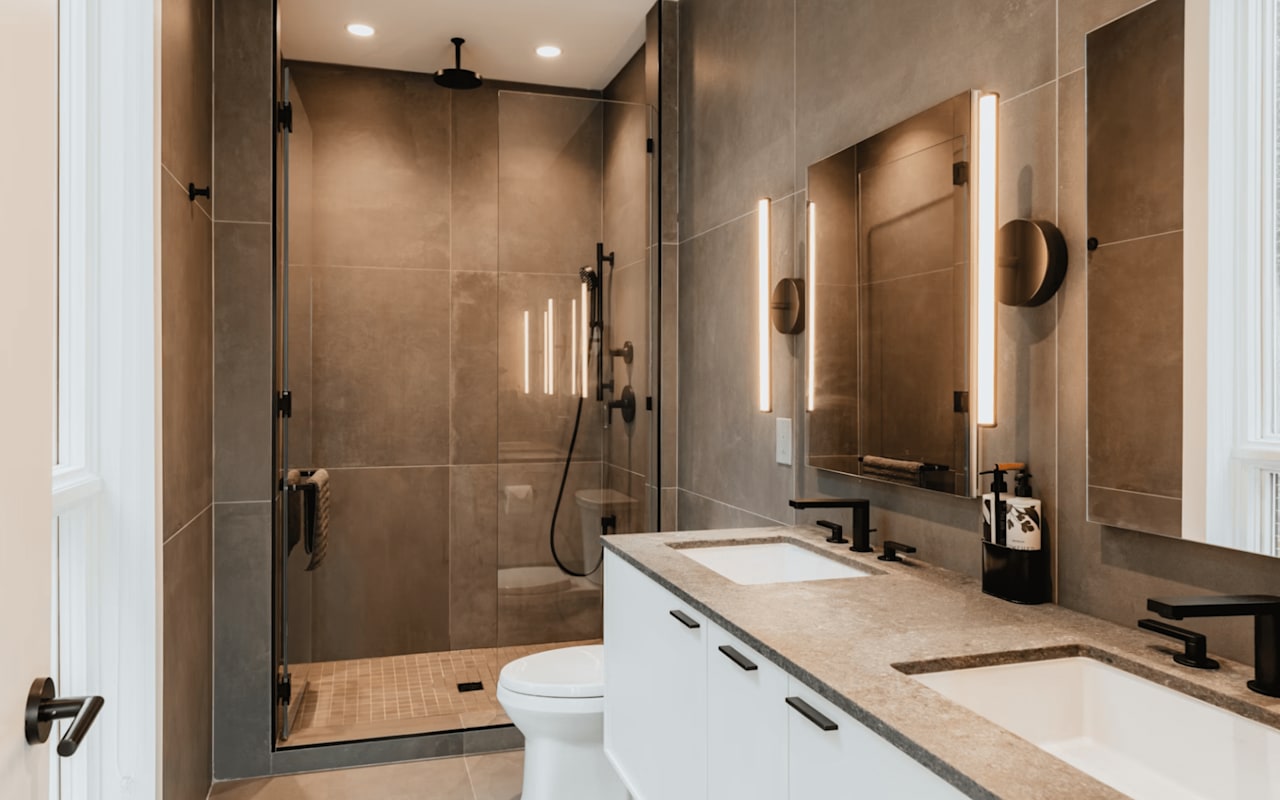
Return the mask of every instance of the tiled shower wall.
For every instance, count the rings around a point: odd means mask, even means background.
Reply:
[[[1144,4],[1141,0],[977,0],[850,3],[839,0],[681,0],[680,6],[679,391],[679,524],[685,529],[814,520],[791,511],[786,499],[800,493],[869,497],[879,535],[918,545],[921,558],[976,576],[980,572],[979,511],[974,501],[848,479],[804,467],[801,342],[774,334],[775,414],[755,412],[753,352],[737,343],[752,341],[754,208],[757,197],[772,197],[774,279],[802,275],[806,166],[962,91],[977,88],[1002,94],[1001,220],[1030,216],[1055,221],[1066,237],[1071,258],[1066,281],[1054,300],[1037,309],[1001,309],[999,427],[984,439],[983,459],[1029,460],[1055,545],[1057,598],[1063,605],[1128,625],[1145,613],[1145,598],[1159,594],[1276,591],[1277,560],[1093,524],[1086,520],[1085,33]],[[1213,620],[1202,623],[1218,651],[1244,661],[1252,658],[1252,633],[1247,620]],[[796,418],[796,467],[773,463],[774,417]]]
[[[163,604],[162,644],[164,685],[162,792],[165,800],[202,800],[211,783],[213,499],[213,259],[212,208],[209,199],[188,200],[187,184],[210,186],[212,169],[212,2],[208,0],[164,0],[161,7],[160,122],[161,349]]]
[[[620,322],[647,322],[645,111],[533,87],[487,85],[473,92],[449,92],[424,75],[304,63],[290,64],[296,120],[291,157],[290,388],[299,402],[289,426],[292,466],[329,469],[334,500],[329,557],[313,575],[312,659],[327,660],[585,638],[599,634],[598,596],[585,596],[551,617],[498,589],[503,569],[550,565],[547,531],[577,406],[570,379],[569,308],[578,299],[578,268],[593,263],[597,240],[619,253],[613,290]],[[600,409],[587,402],[557,525],[557,540],[566,562],[580,569],[583,549],[575,490],[602,485]],[[541,373],[543,312],[550,297],[555,301],[555,387],[546,395]],[[636,496],[643,497],[648,437],[637,442],[638,459],[615,461],[636,476]],[[524,393],[523,313],[531,317],[532,391]],[[619,420],[610,430],[610,452],[628,453],[633,436]],[[646,327],[639,327],[635,369],[647,374]],[[610,159],[626,143],[637,157]]]

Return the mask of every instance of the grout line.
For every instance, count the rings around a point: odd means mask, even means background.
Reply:
[[[1164,232],[1102,243],[1099,243],[1098,249],[1147,240],[1183,233],[1183,228],[1178,228]]]
[[[675,487],[679,491],[684,492],[690,495],[727,508],[733,509],[757,518],[769,521],[777,525],[786,526],[790,524],[725,502],[693,491],[682,487]]]
[[[204,515],[212,510],[214,504],[210,503],[203,508],[195,515],[174,532],[162,540],[162,546],[168,544],[190,527]]]
[[[161,166],[162,171],[170,177],[179,187],[184,193],[188,191],[188,187],[184,184],[169,170],[167,166],[162,163]],[[195,206],[213,223],[213,219],[209,210],[206,210],[200,202],[191,200],[191,204]]]
[[[1106,491],[1120,493],[1128,495],[1147,497],[1159,499],[1178,501],[1180,502],[1182,498],[1178,497],[1173,497],[1152,493],[1121,489],[1107,486],[1095,485],[1090,483],[1086,485],[1088,489],[1100,489]]]
[[[1030,89],[1024,91],[1007,99],[1002,99],[1000,105],[1003,106],[1028,96],[1056,82],[1059,78],[1055,77]]]
[[[679,245],[689,244],[695,240],[722,228],[749,217],[750,217],[758,212],[754,208],[744,213],[739,215],[704,230],[699,233],[695,234],[684,240],[677,243]],[[771,206],[791,199],[799,195],[803,194],[803,190],[795,190],[786,195],[775,198],[770,198]]]
[[[229,224],[268,226],[273,224],[269,221],[238,220],[234,219],[220,219],[215,217],[213,220],[218,225]]]

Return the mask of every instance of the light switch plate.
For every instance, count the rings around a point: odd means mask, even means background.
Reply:
[[[791,466],[793,461],[792,432],[792,420],[788,418],[776,418],[776,425],[775,448],[776,454],[775,458],[778,464]]]

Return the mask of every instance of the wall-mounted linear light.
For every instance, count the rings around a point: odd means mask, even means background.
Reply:
[[[996,426],[996,340],[997,312],[996,254],[998,199],[998,141],[999,95],[990,93],[978,95],[975,153],[977,179],[973,189],[974,226],[973,241],[974,288],[976,301],[974,400],[972,408],[977,425],[987,427]]]
[[[526,309],[523,313],[523,391],[527,396],[530,392],[530,312]]]
[[[816,204],[810,201],[807,205],[807,268],[806,272],[807,292],[806,312],[807,338],[806,354],[807,358],[807,411],[814,411],[816,404],[816,313],[817,219]]]
[[[580,362],[576,362],[580,371],[580,381],[579,385],[580,395],[583,399],[587,399],[589,390],[588,371],[588,365],[590,345],[589,338],[590,332],[589,323],[590,313],[588,309],[588,289],[587,284],[584,280],[580,288],[580,302],[582,310],[577,337],[580,341]]]
[[[570,393],[575,395],[578,394],[577,377],[579,373],[578,366],[578,343],[577,300],[573,299],[571,302],[571,310],[569,332],[571,344],[570,374],[571,376]]]
[[[772,411],[771,361],[769,329],[771,296],[770,289],[770,214],[771,202],[769,198],[762,198],[758,201],[757,214],[757,279],[758,301],[757,317],[758,381],[758,409],[763,412]]]
[[[555,339],[555,321],[554,302],[553,298],[548,298],[546,316],[547,320],[546,329],[547,342],[546,346],[547,382],[547,395],[555,395],[555,365],[554,361]]]

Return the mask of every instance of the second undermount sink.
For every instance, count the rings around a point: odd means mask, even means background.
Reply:
[[[875,573],[786,542],[708,545],[679,548],[681,553],[738,584],[760,584],[814,581],[864,577]]]
[[[1186,798],[1280,799],[1280,731],[1090,658],[1074,657],[912,675],[918,681],[1132,798],[1179,800]]]

